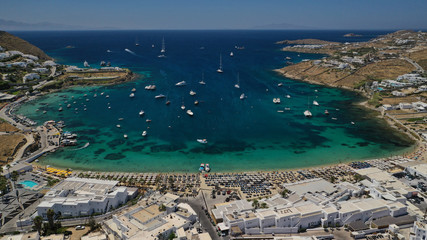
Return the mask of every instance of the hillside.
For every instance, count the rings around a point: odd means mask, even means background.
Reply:
[[[50,60],[51,58],[39,48],[24,40],[9,33],[4,31],[0,31],[0,45],[8,50],[16,50],[26,54],[29,54],[34,55],[38,57],[42,60]]]

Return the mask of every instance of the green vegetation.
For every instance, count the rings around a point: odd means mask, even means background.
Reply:
[[[381,98],[380,93],[376,92],[376,94],[375,92],[370,100],[368,100],[368,104],[372,106],[379,107],[380,105],[380,101],[382,100],[382,96]]]
[[[8,189],[8,182],[6,178],[7,177],[5,177],[1,175],[0,176],[0,189],[1,193],[0,195],[5,195],[3,194],[7,193]]]
[[[53,178],[49,176],[48,179],[48,184],[46,184],[50,187],[54,186],[54,185],[60,181],[60,180]]]
[[[163,204],[162,203],[159,207],[159,211],[166,211],[166,206]]]
[[[258,200],[254,199],[252,205],[255,209],[258,209],[260,206],[260,204]]]
[[[406,121],[411,122],[422,121],[425,119],[422,117],[418,118],[411,118],[406,120]]]
[[[356,89],[358,89],[364,86],[367,82],[367,80],[362,80],[362,81],[355,83],[354,84],[353,88]]]
[[[38,231],[39,231],[39,229],[42,234],[40,235],[47,236],[53,234],[58,234],[66,232],[66,228],[63,228],[60,221],[55,221],[55,217],[58,218],[62,214],[59,212],[55,214],[54,210],[52,209],[48,209],[47,214],[47,219],[48,219],[47,223],[43,223],[43,221],[41,217],[36,220],[36,218],[33,222],[34,224],[33,228]],[[39,225],[43,224],[42,225],[42,226]]]

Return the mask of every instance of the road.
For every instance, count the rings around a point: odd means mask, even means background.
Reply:
[[[417,63],[411,59],[407,57],[404,57],[402,58],[410,63],[415,67],[416,67],[417,71],[422,72],[424,72],[424,69]]]
[[[203,199],[202,190],[196,198],[188,197],[190,198],[181,198],[181,202],[184,202],[189,204],[194,210],[197,214],[200,222],[204,231],[208,232],[210,236],[213,240],[218,240],[222,238],[218,237],[216,229],[214,227],[205,213],[206,212],[202,209],[206,209],[206,207]]]

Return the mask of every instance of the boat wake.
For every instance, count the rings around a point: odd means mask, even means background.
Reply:
[[[125,51],[133,55],[137,56],[137,54],[129,49],[126,48]]]
[[[88,141],[84,146],[80,147],[81,148],[74,149],[74,151],[83,149],[88,147],[90,144]]]

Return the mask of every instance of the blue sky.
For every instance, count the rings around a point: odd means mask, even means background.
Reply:
[[[0,19],[24,22],[46,22],[94,28],[141,29],[244,29],[273,24],[288,24],[320,29],[427,29],[427,0],[354,0],[350,1],[344,0],[121,0],[1,0],[0,7]]]

